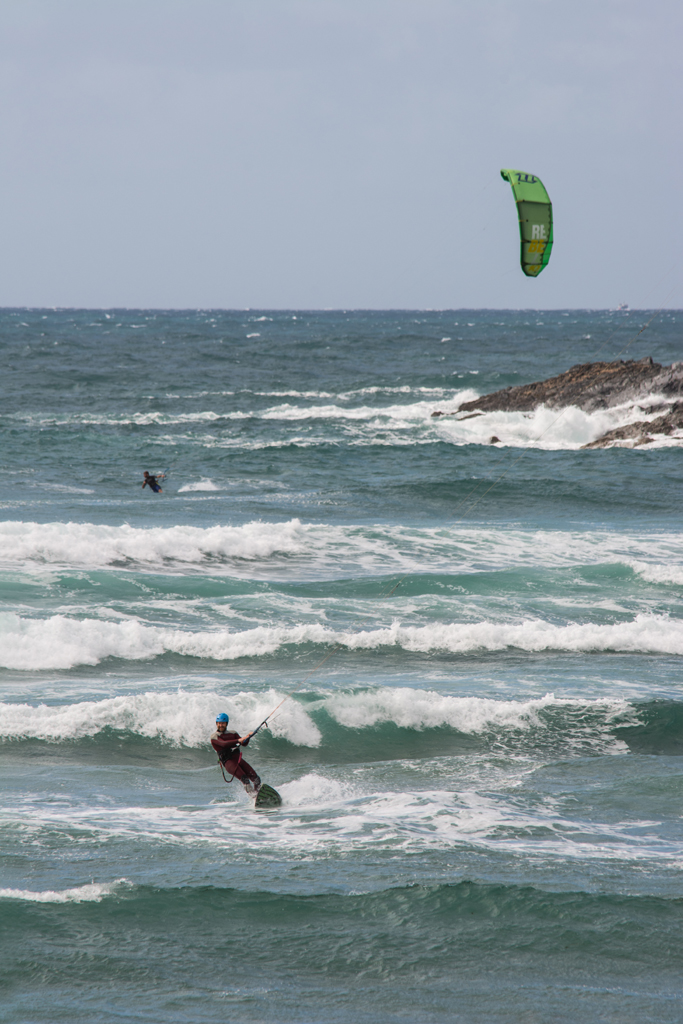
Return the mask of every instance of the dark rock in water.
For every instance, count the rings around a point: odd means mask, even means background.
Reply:
[[[651,435],[670,435],[675,431],[683,430],[683,402],[677,402],[668,407],[668,412],[653,420],[634,422],[608,432],[596,440],[581,447],[588,449],[604,447],[617,441],[633,441],[633,447],[651,443],[655,438]]]
[[[462,404],[455,413],[432,412],[432,416],[450,415],[462,420],[489,412],[530,412],[542,404],[554,409],[575,406],[589,413],[623,404],[634,403],[642,406],[641,411],[647,415],[662,410],[662,415],[651,422],[640,421],[609,432],[584,447],[590,448],[601,447],[622,440],[638,445],[652,442],[652,434],[667,435],[683,428],[683,362],[667,367],[654,362],[650,356],[639,360],[588,363],[577,365],[563,373],[544,381],[506,388]],[[664,401],[651,401],[660,396]]]
[[[587,412],[592,412],[656,394],[683,396],[683,363],[668,368],[654,362],[650,356],[638,361],[621,361],[580,364],[561,374],[545,381],[507,388],[463,404],[457,412],[481,411],[530,411],[543,404],[553,408],[576,406]]]

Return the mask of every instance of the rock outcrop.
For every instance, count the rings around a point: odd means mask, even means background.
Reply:
[[[581,447],[588,449],[605,447],[620,441],[632,442],[635,447],[653,442],[658,434],[670,436],[674,432],[683,431],[683,402],[677,402],[667,408],[667,412],[653,420],[647,421],[637,421],[607,432],[599,438]]]
[[[464,419],[494,411],[529,412],[542,405],[557,409],[575,406],[589,413],[632,402],[645,415],[662,414],[653,420],[635,422],[608,432],[584,447],[589,448],[602,447],[622,441],[635,445],[650,443],[655,435],[668,435],[683,429],[683,363],[675,363],[668,367],[654,362],[650,356],[639,360],[588,363],[577,365],[563,373],[544,381],[506,388],[462,404],[455,413],[433,412],[432,416],[449,415]]]

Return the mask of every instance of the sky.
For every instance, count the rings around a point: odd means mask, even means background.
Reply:
[[[324,0],[0,0],[0,306],[192,308],[540,308],[683,307],[682,203],[683,7],[677,0]],[[553,201],[556,243],[549,265],[538,279],[525,278],[519,266],[518,224],[511,189],[499,176],[505,166],[540,176]]]

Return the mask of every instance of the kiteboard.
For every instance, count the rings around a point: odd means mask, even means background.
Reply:
[[[273,788],[264,782],[259,789],[255,799],[255,809],[264,809],[278,807],[282,805],[282,799],[279,793]]]

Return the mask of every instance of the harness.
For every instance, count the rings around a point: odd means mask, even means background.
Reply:
[[[228,784],[232,782],[235,777],[236,771],[242,759],[242,750],[238,748],[238,753],[237,764],[235,770],[232,774],[228,780],[223,761],[219,758],[219,764],[223,777],[224,781]]]

